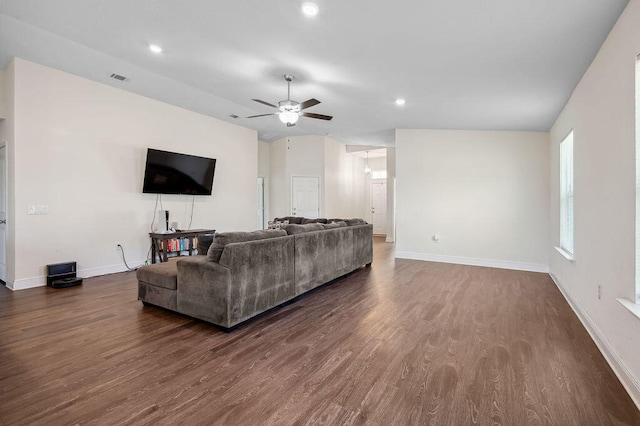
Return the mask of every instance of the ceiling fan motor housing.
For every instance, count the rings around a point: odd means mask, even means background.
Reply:
[[[296,113],[300,111],[300,103],[292,100],[283,100],[278,102],[278,109],[283,112],[285,111],[296,112]]]

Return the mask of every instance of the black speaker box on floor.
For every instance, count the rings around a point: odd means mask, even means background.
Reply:
[[[82,284],[82,278],[76,278],[76,262],[67,262],[63,263],[53,264],[47,265],[47,285],[56,288],[63,288],[70,287]]]

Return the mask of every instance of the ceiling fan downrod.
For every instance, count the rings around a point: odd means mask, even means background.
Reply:
[[[286,74],[285,73],[284,78],[287,82],[288,86],[288,91],[287,100],[290,100],[290,84],[291,82],[294,78],[294,76],[289,74]]]

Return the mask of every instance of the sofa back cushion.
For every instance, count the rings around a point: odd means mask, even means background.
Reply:
[[[337,222],[332,222],[327,224],[323,224],[323,228],[326,229],[332,229],[344,227],[347,227],[347,223],[343,221],[335,221]]]
[[[317,231],[324,229],[323,224],[317,223],[309,223],[307,224],[291,224],[284,226],[283,230],[284,229],[288,235],[292,235],[301,233]]]
[[[209,248],[213,240],[214,236],[213,234],[209,234],[205,235],[201,235],[197,237],[197,246],[198,254],[202,254],[203,255],[207,254]]]
[[[303,217],[293,216],[284,216],[286,217],[278,218],[274,218],[274,221],[278,221],[282,222],[286,220],[291,224],[302,224],[304,219]]]
[[[364,220],[359,218],[354,218],[352,219],[346,219],[344,220],[348,226],[359,225],[364,225],[368,223]]]
[[[303,218],[302,223],[302,224],[315,223],[327,223],[327,219],[325,218]]]
[[[261,230],[249,232],[232,232],[216,233],[210,246],[207,253],[208,260],[218,263],[224,249],[227,244],[245,242],[265,239],[286,236],[288,233],[281,229],[271,229],[269,230]]]

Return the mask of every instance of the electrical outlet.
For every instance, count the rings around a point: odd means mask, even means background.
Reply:
[[[27,214],[30,215],[48,215],[49,213],[48,205],[29,205],[27,210]]]
[[[598,294],[597,296],[599,300],[601,299],[602,295],[602,286],[600,285],[598,285]]]

